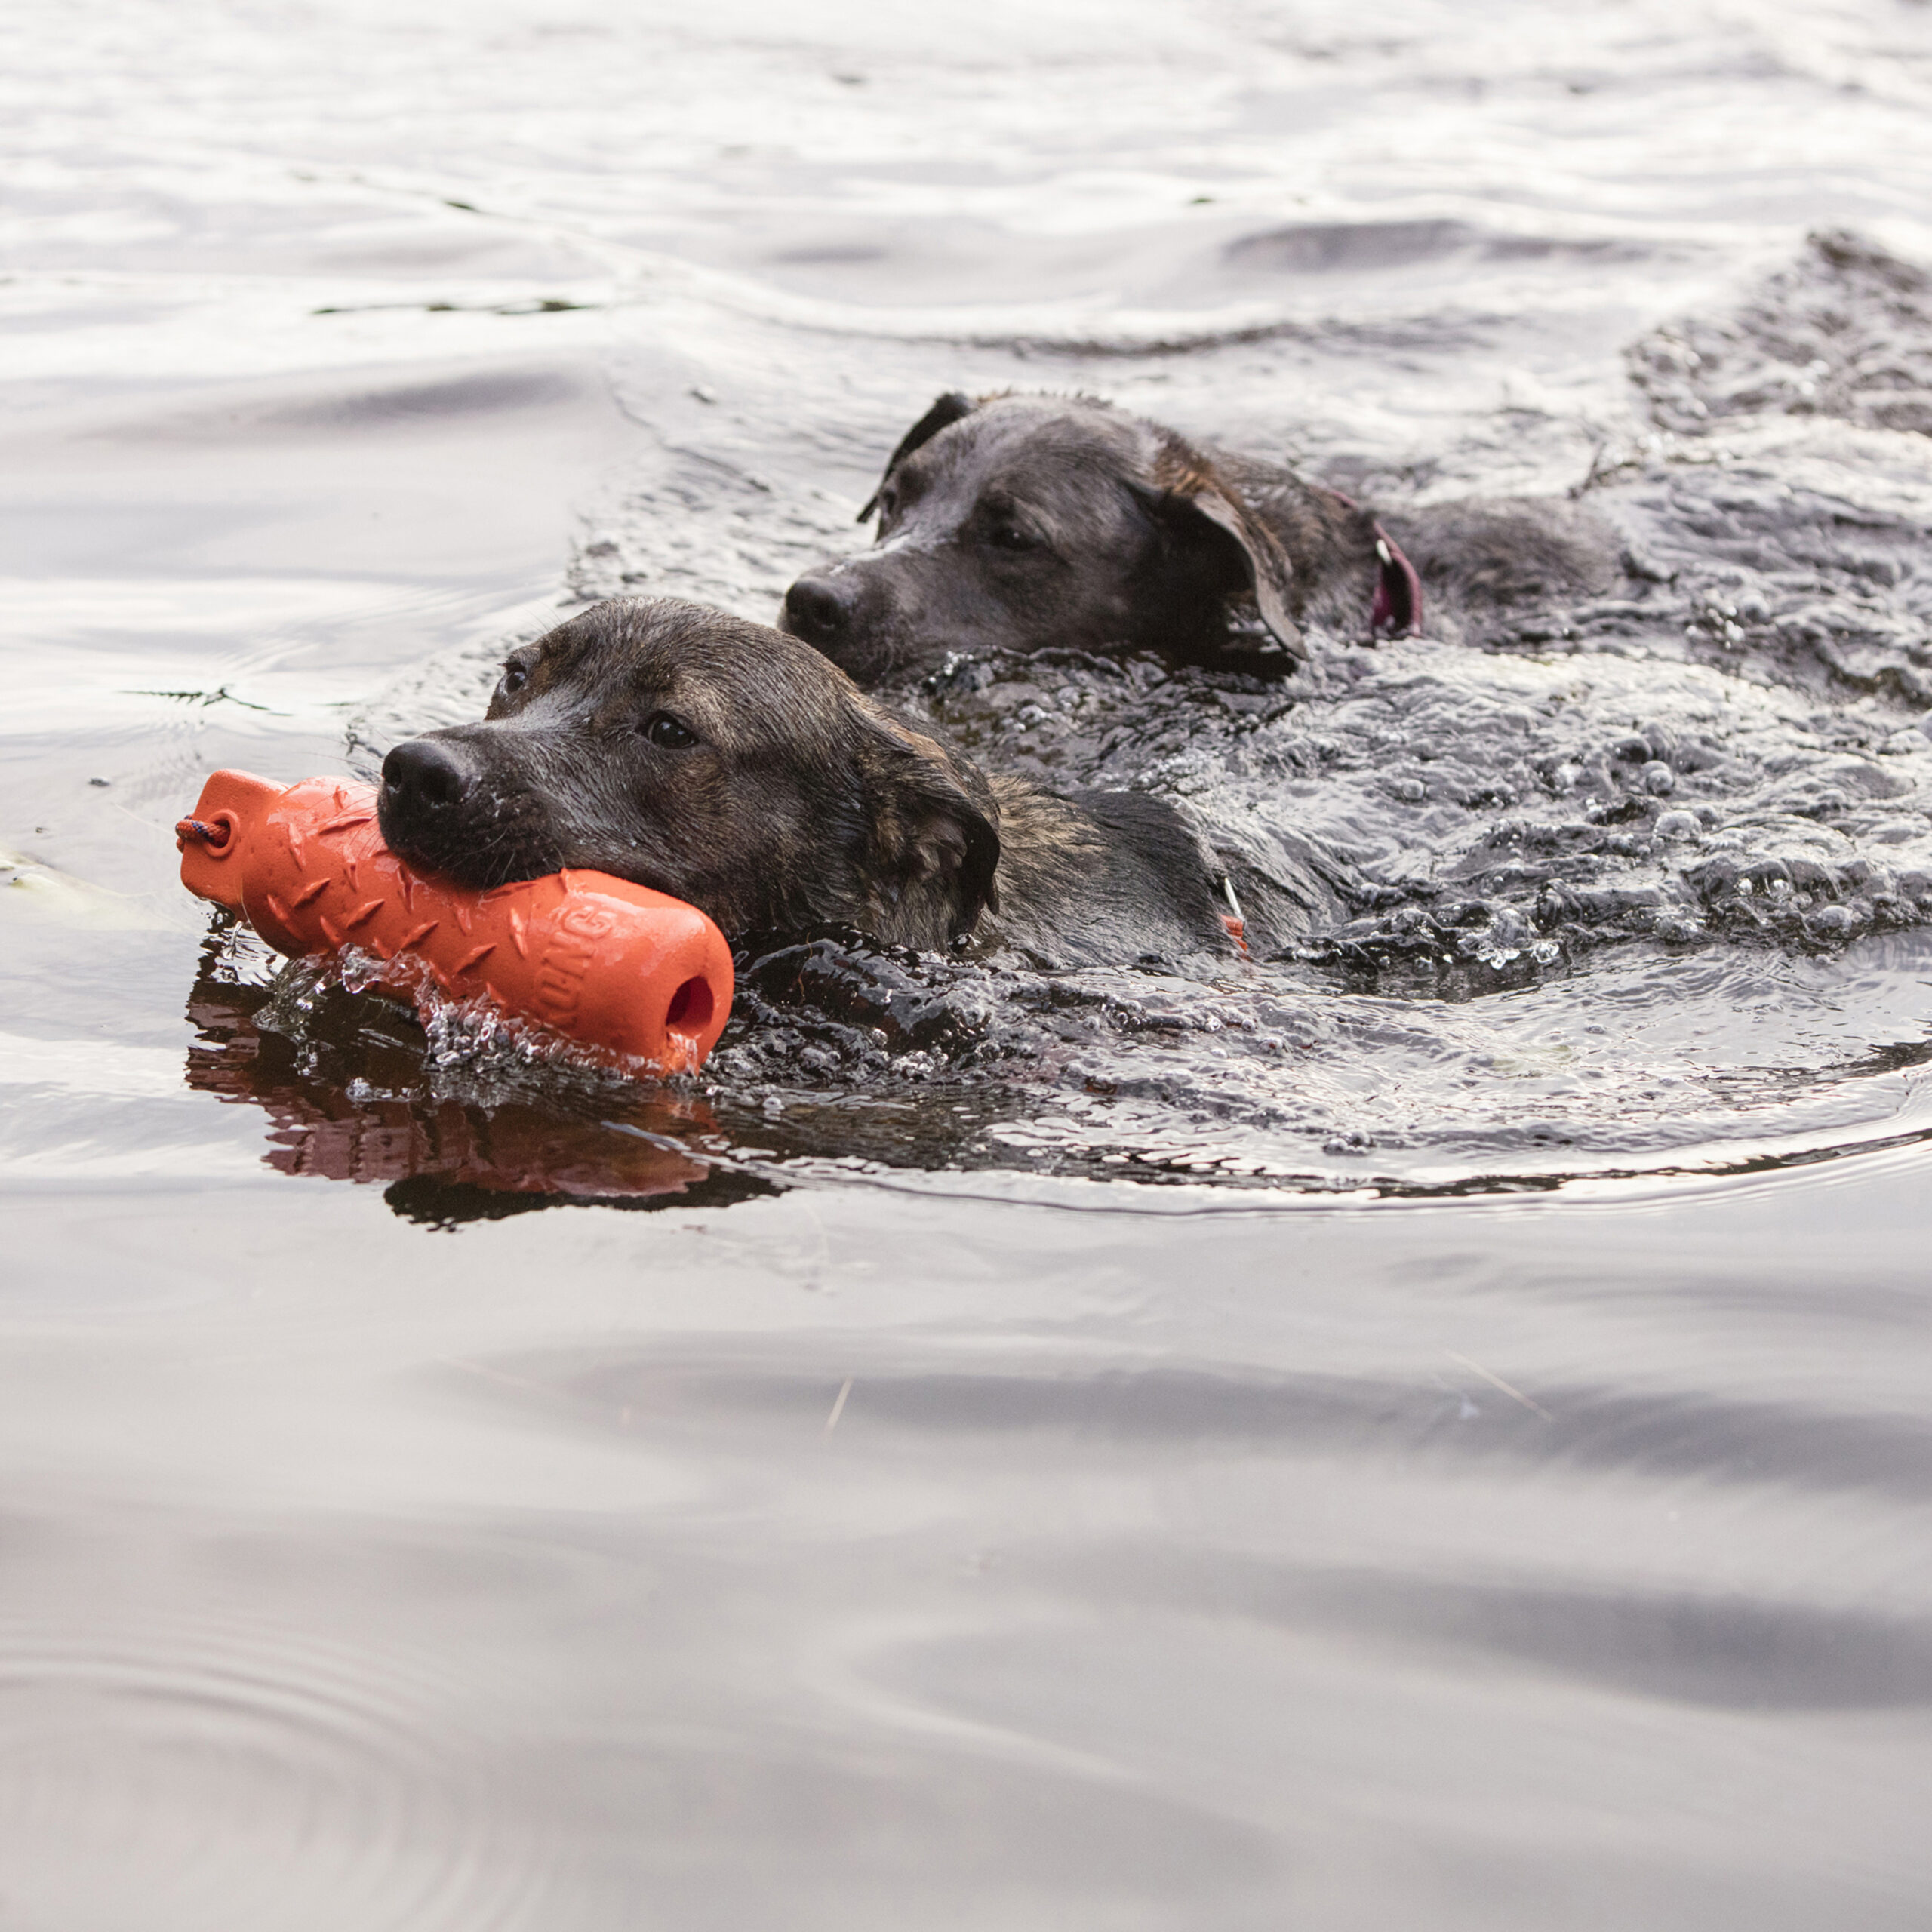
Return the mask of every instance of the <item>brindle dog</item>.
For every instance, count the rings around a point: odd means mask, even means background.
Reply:
[[[719,611],[675,600],[637,599],[599,604],[509,656],[482,722],[434,731],[395,746],[383,762],[379,820],[390,847],[421,869],[482,889],[571,866],[597,869],[669,893],[706,911],[730,938],[854,927],[890,943],[921,949],[1018,948],[1044,964],[1063,968],[1235,951],[1220,868],[1171,807],[1143,794],[1086,792],[1063,798],[977,768],[871,700],[823,656],[789,637]]]
[[[1058,648],[1090,651],[1152,649],[1184,661],[1281,674],[1305,656],[1304,626],[1350,638],[1420,633],[1428,595],[1431,635],[1454,638],[1481,629],[1483,617],[1536,599],[1601,592],[1616,581],[1616,540],[1597,520],[1565,503],[1476,501],[1383,517],[1284,468],[1190,444],[1172,431],[1089,397],[1007,393],[975,399],[958,392],[941,395],[895,449],[860,521],[878,515],[875,546],[801,576],[786,593],[780,626],[820,650],[863,684],[928,671],[949,656]]]

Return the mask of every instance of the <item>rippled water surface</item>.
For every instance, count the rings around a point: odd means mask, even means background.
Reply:
[[[48,1932],[183,1927],[1923,1927],[1932,1917],[1932,1422],[1924,1220],[1932,1003],[1932,10],[1901,0],[1827,8],[1084,6],[863,10],[126,7],[102,0],[0,27],[0,500],[8,705],[0,715],[0,1170],[12,1252],[0,1303],[0,1926]],[[937,391],[1080,389],[1402,510],[1510,492],[1583,503],[1618,534],[1617,592],[1376,649],[1331,637],[1285,682],[1076,657],[958,663],[895,696],[996,769],[1157,791],[1183,804],[1244,884],[1258,956],[1075,974],[892,955],[834,934],[747,952],[733,1026],[700,1081],[640,1088],[583,1072],[471,1012],[421,1025],[352,977],[285,968],[180,891],[171,828],[210,768],[368,772],[398,737],[477,712],[503,648],[592,596],[670,592],[767,619],[801,568],[845,547],[887,451]]]

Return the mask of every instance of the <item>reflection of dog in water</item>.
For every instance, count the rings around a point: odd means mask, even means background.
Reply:
[[[985,777],[971,762],[878,706],[821,654],[792,638],[715,611],[669,600],[627,600],[599,605],[511,655],[482,722],[435,731],[397,746],[384,760],[380,813],[387,843],[419,869],[481,888],[574,866],[599,869],[669,893],[709,913],[729,937],[853,927],[888,942],[925,949],[1015,945],[1051,966],[1114,963],[1234,951],[1229,900],[1216,860],[1170,804],[1143,793],[1086,792],[1063,798],[1010,777]]]
[[[1617,578],[1617,540],[1601,521],[1566,503],[1480,500],[1381,516],[1282,467],[1190,445],[1174,432],[1092,398],[1025,393],[973,398],[943,395],[900,442],[861,520],[878,513],[877,543],[800,577],[786,592],[780,626],[823,651],[862,683],[931,670],[949,657],[997,651],[1153,650],[1186,660],[1278,675],[1305,654],[1299,628],[1312,623],[1344,638],[1407,634],[1421,628],[1426,598],[1431,635],[1457,636],[1512,606],[1607,589]]]
[[[623,1206],[714,1205],[767,1189],[757,1180],[718,1170],[668,1145],[708,1124],[703,1102],[670,1093],[605,1100],[594,1119],[513,1101],[485,1108],[423,1091],[420,1036],[408,1011],[373,995],[323,993],[310,1005],[302,1046],[255,1021],[269,992],[217,980],[211,949],[190,997],[187,1011],[200,1036],[189,1053],[185,1077],[190,1088],[262,1108],[270,1121],[266,1164],[285,1174],[384,1186],[391,1206],[410,1218],[441,1223],[488,1218],[569,1200]]]

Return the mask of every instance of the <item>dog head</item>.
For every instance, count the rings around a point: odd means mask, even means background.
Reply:
[[[978,771],[875,705],[823,657],[790,638],[721,612],[671,599],[601,603],[509,655],[482,722],[438,731],[398,745],[385,758],[378,812],[385,839],[413,866],[481,889],[573,866],[599,870],[670,894],[705,910],[728,935],[848,924],[895,943],[935,949],[970,931],[983,909],[997,907],[998,808]]]
[[[1093,399],[1026,394],[974,399],[956,393],[942,396],[899,444],[860,521],[878,516],[875,547],[801,577],[786,594],[780,626],[824,653],[862,682],[934,665],[950,652],[1144,646],[1189,651],[1208,646],[1224,635],[1230,599],[1251,599],[1266,627],[1298,657],[1292,565],[1278,540],[1205,457],[1171,432]]]

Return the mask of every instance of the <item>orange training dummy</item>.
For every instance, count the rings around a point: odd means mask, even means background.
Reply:
[[[605,1054],[645,1062],[660,1072],[695,1072],[715,1043],[728,1014],[734,984],[731,953],[716,926],[698,909],[668,896],[596,871],[568,871],[479,893],[443,884],[415,872],[385,846],[377,825],[374,786],[321,777],[285,789],[245,773],[222,770],[208,778],[194,815],[177,826],[184,885],[242,915],[267,943],[289,955],[319,954],[352,945],[386,961],[420,961],[420,971],[398,978],[423,992],[425,977],[455,999],[484,994],[507,1013],[534,1020]]]

